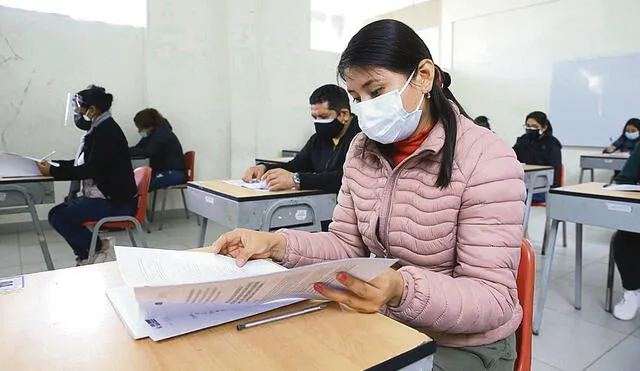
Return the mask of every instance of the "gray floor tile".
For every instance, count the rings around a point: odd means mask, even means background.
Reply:
[[[15,245],[10,245],[8,244],[0,246],[0,268],[12,267],[13,266],[20,266],[20,249]]]
[[[531,370],[534,371],[559,371],[559,369],[545,363],[534,358],[532,359]]]
[[[44,261],[40,263],[23,264],[22,267],[22,274],[28,274],[46,271],[47,270],[46,265]]]
[[[533,338],[533,356],[538,360],[564,371],[582,370],[593,362],[624,338],[624,334],[584,321],[575,316],[559,313],[546,308],[540,335]]]
[[[626,339],[607,353],[586,370],[589,371],[609,371],[613,370],[620,371],[637,371],[640,367],[640,339],[632,336]]]
[[[14,266],[0,268],[0,277],[9,277],[19,275],[21,274],[21,267],[18,265]]]

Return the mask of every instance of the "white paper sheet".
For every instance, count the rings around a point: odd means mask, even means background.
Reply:
[[[292,299],[235,310],[224,309],[210,310],[198,312],[188,312],[181,315],[170,317],[159,317],[147,319],[136,301],[133,289],[129,287],[121,287],[114,289],[107,290],[106,294],[121,320],[134,339],[149,337],[154,341],[158,341],[192,332],[245,318],[298,302],[299,300]]]
[[[268,191],[269,189],[267,184],[266,181],[249,182],[249,183],[245,182],[242,180],[226,180],[223,182],[231,185],[238,186],[258,191]]]
[[[368,281],[374,278],[398,260],[392,259],[380,259],[360,258],[331,261],[288,270],[277,269],[270,267],[273,263],[258,260],[249,262],[248,267],[240,269],[240,273],[228,264],[235,264],[232,260],[212,254],[177,251],[116,247],[116,255],[124,279],[127,284],[134,287],[135,297],[148,319],[160,316],[173,316],[186,311],[204,311],[214,309],[248,307],[281,299],[299,298],[312,299],[325,299],[312,288],[314,283],[321,282],[337,288],[344,287],[335,280],[337,272],[346,272],[361,280]]]
[[[640,191],[640,185],[624,184],[607,184],[603,185],[603,188],[607,190],[618,191],[636,191],[636,192]]]
[[[35,162],[41,162],[42,159],[35,158],[7,152],[0,152],[0,178],[7,177],[21,177],[40,176],[41,174]],[[57,163],[49,161],[52,166],[59,166]]]

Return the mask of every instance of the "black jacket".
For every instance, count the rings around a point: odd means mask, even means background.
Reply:
[[[93,179],[97,187],[107,199],[115,203],[124,203],[136,198],[137,190],[126,138],[120,127],[113,118],[109,117],[94,128],[85,136],[83,149],[84,155],[84,165],[74,166],[74,161],[56,161],[61,165],[57,167],[51,167],[51,175],[57,180],[74,180]]]
[[[185,167],[183,151],[181,144],[168,122],[156,127],[147,138],[142,138],[135,146],[130,148],[130,153],[132,157],[140,157],[149,158],[149,164],[152,169],[157,171],[172,170],[185,171]]]
[[[343,174],[343,167],[348,149],[353,139],[360,131],[358,123],[357,116],[352,115],[352,119],[347,131],[334,148],[333,139],[321,139],[315,134],[311,137],[299,153],[291,161],[284,165],[264,164],[268,170],[275,168],[282,168],[288,171],[300,174],[300,189],[317,189],[329,191],[335,193],[339,191]]]
[[[554,167],[554,182],[553,187],[560,187],[560,176],[562,168],[562,157],[561,152],[562,144],[554,137],[546,134],[541,136],[533,137],[526,134],[517,139],[516,143],[513,147],[519,161],[526,164],[533,165],[545,165]]]

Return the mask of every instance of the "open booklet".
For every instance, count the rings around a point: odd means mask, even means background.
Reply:
[[[636,192],[640,191],[640,185],[634,184],[607,184],[603,185],[603,188],[607,190],[620,191],[636,191]]]
[[[394,259],[380,259],[360,258],[331,261],[288,270],[272,262],[265,260],[249,261],[242,269],[236,266],[234,259],[214,254],[124,247],[116,247],[116,256],[125,287],[107,290],[107,295],[114,308],[129,331],[134,338],[150,337],[156,341],[255,315],[306,299],[326,299],[313,290],[314,282],[322,282],[335,287],[342,287],[335,279],[337,272],[346,272],[367,282],[398,261]]]
[[[223,182],[231,185],[238,186],[258,191],[263,191],[265,192],[269,190],[269,188],[266,181],[264,181],[244,182],[243,180],[226,180]]]
[[[39,159],[33,157],[25,156],[13,153],[4,152],[0,152],[0,178],[13,177],[19,177],[40,176],[41,174],[35,162],[40,162],[47,161],[56,152],[53,151],[45,157]],[[56,163],[50,162],[52,166],[60,166]]]

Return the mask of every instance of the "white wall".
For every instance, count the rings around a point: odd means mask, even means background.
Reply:
[[[452,90],[472,115],[484,114],[490,117],[493,129],[511,143],[523,132],[524,116],[535,109],[548,112],[553,62],[588,57],[613,56],[640,52],[640,30],[636,25],[636,17],[640,12],[640,2],[631,0],[496,0],[477,2],[461,0],[445,0],[443,6],[443,55],[451,61],[453,76]],[[567,183],[576,183],[579,173],[579,156],[584,153],[601,152],[598,148],[564,147],[563,154]],[[598,175],[599,180],[607,181],[612,173],[602,170]]]
[[[0,141],[0,149],[38,156],[45,155],[55,148],[58,158],[74,158],[81,132],[73,126],[63,127],[66,93],[74,93],[93,83],[104,85],[114,96],[113,114],[115,118],[126,131],[131,140],[137,139],[131,118],[144,103],[144,79],[143,32],[141,28],[109,25],[104,23],[79,21],[65,16],[18,10],[0,6],[0,133],[4,134],[4,141]],[[68,182],[56,183],[57,198],[61,201],[68,190]],[[40,210],[41,217],[46,216],[47,206]],[[0,216],[1,220],[7,220],[10,216]]]

